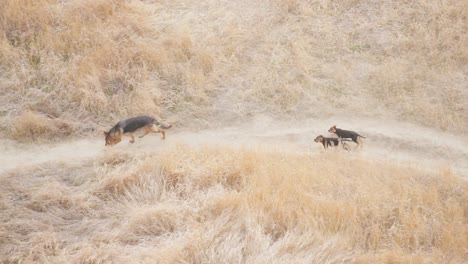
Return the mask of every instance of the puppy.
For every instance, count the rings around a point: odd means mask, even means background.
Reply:
[[[313,140],[318,143],[319,142],[323,144],[324,149],[327,149],[329,147],[337,147],[339,144],[339,139],[337,138],[331,138],[325,137],[321,135],[319,135]]]

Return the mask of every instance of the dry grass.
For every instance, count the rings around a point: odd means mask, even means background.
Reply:
[[[44,141],[68,136],[93,135],[124,117],[144,113],[166,118],[178,128],[195,128],[226,125],[260,115],[289,120],[336,116],[370,117],[375,120],[403,120],[449,131],[459,136],[468,132],[466,74],[468,54],[467,0],[434,1],[300,1],[296,0],[236,1],[68,0],[2,0],[0,9],[0,134],[21,141]],[[244,149],[209,146],[198,148],[180,146],[155,154],[109,153],[92,161],[72,163],[42,163],[33,168],[18,168],[0,178],[0,262],[13,263],[404,263],[463,263],[467,261],[467,183],[446,169],[430,173],[406,166],[364,160],[335,153],[311,157],[264,147]]]
[[[20,115],[15,121],[13,126],[12,133],[13,138],[19,141],[32,141],[36,142],[53,140],[57,140],[62,138],[71,134],[73,130],[73,126],[57,118],[54,119],[28,111]]]
[[[264,1],[156,1],[77,0],[69,1],[48,0],[32,1],[3,0],[0,13],[0,115],[3,121],[0,130],[9,135],[15,119],[27,110],[55,117],[77,124],[74,134],[90,134],[95,129],[107,128],[121,118],[141,113],[148,113],[165,117],[177,125],[202,127],[238,121],[257,114],[268,114],[283,118],[340,115],[367,116],[398,119],[427,125],[455,132],[466,132],[466,80],[467,42],[467,2],[461,0],[439,1],[348,1],[344,2],[276,0]]]
[[[2,177],[0,204],[2,210],[0,251],[1,261],[8,263],[48,262],[111,263],[419,263],[463,263],[466,259],[468,228],[466,213],[468,209],[467,183],[446,169],[429,173],[405,166],[360,160],[336,153],[313,156],[287,153],[266,147],[235,149],[218,146],[190,147],[181,145],[155,154],[142,154],[132,157],[125,153],[111,152],[93,162],[86,162],[76,165],[52,164],[42,165],[40,170],[30,169],[18,170]]]

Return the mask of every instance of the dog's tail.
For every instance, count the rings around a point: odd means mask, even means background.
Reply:
[[[171,124],[167,125],[161,124],[158,126],[161,127],[163,129],[169,129],[173,126]]]
[[[156,120],[154,120],[153,123],[157,126],[163,129],[169,129],[173,126],[171,124],[167,125],[161,123]]]
[[[362,138],[367,138],[365,137],[358,134],[358,136]]]

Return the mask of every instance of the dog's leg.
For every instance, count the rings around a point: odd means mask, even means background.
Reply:
[[[342,142],[342,146],[344,150],[349,151],[349,147],[347,143],[346,145],[346,142]]]
[[[154,126],[151,128],[151,132],[156,133],[160,133],[162,134],[162,138],[164,141],[165,137],[165,132],[163,130],[155,129]]]
[[[358,149],[360,146],[359,138],[357,137],[353,138],[352,137],[352,141],[356,143],[357,144],[355,148],[356,149]]]
[[[130,143],[134,143],[135,141],[134,134],[132,133],[130,133],[130,137],[131,137]]]
[[[325,141],[319,141],[322,143],[324,151],[326,149],[326,145]]]
[[[144,134],[140,136],[139,137],[139,138],[143,138],[145,136],[150,133],[149,129],[145,128]]]
[[[357,140],[359,142],[358,145],[361,149],[362,148],[363,142],[362,140],[358,135]]]
[[[349,151],[349,148],[350,150],[348,143],[347,145],[346,140],[343,140],[343,138],[339,138],[339,140],[338,144],[341,144],[341,146],[344,150]]]

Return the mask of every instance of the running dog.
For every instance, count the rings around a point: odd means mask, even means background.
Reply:
[[[356,132],[348,130],[343,130],[335,127],[337,126],[335,125],[328,130],[328,132],[336,134],[340,139],[345,139],[349,138],[350,139],[357,144],[357,148],[358,147],[362,144],[362,140],[359,138],[366,138],[360,135]]]
[[[329,147],[337,147],[339,144],[339,139],[337,138],[333,138],[325,137],[321,135],[319,135],[313,140],[318,143],[319,142],[323,144],[324,149],[327,149]]]
[[[160,123],[156,119],[146,115],[142,115],[119,121],[115,126],[111,128],[108,132],[104,132],[105,138],[105,146],[112,146],[118,143],[122,140],[122,135],[129,134],[131,138],[130,143],[135,143],[134,133],[140,130],[144,130],[144,132],[139,138],[143,137],[150,133],[161,133],[163,141],[165,138],[165,130],[166,130],[172,127],[172,125],[165,125]]]

